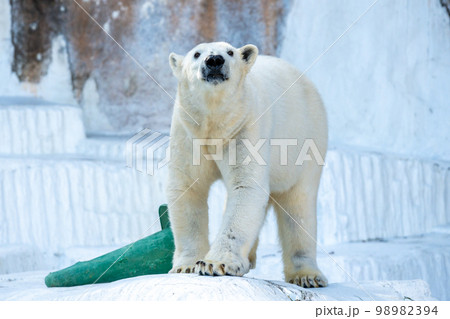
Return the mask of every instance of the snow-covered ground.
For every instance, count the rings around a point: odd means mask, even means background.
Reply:
[[[450,239],[450,227],[437,229],[428,235],[379,241],[349,243],[318,247],[318,259],[319,265],[331,283],[330,287],[312,290],[325,297],[315,297],[330,300],[356,300],[360,299],[371,300],[368,294],[377,299],[391,300],[399,300],[394,289],[389,288],[392,282],[402,280],[397,284],[404,292],[404,296],[416,300],[432,297],[444,300],[450,299],[449,291]],[[118,248],[118,246],[100,247],[84,247],[72,248],[57,256],[49,254],[39,255],[30,247],[28,249],[18,246],[0,249],[0,266],[0,273],[7,273],[0,277],[0,299],[62,299],[95,298],[96,294],[102,293],[102,299],[128,298],[133,299],[138,295],[120,296],[117,291],[132,290],[139,284],[140,278],[120,283],[102,285],[98,288],[92,289],[96,293],[83,295],[87,289],[47,289],[44,284],[44,278],[50,270],[62,268],[81,260],[88,260]],[[281,257],[281,248],[277,245],[263,244],[258,248],[257,267],[244,277],[272,281],[283,281]],[[180,295],[181,291],[187,294],[202,293],[188,290],[194,285],[204,285],[208,287],[214,284],[214,280],[201,278],[188,282],[171,278],[164,291],[151,290],[146,286],[156,282],[162,286],[166,279],[160,275],[156,281],[142,278],[142,298],[161,299],[170,292],[177,294],[172,298],[193,298]],[[243,285],[251,291],[268,284],[254,281],[245,284],[238,280],[235,285],[239,286]],[[236,293],[232,289],[221,296],[218,292],[210,299],[231,298],[228,294]],[[278,294],[270,295],[253,293],[256,298],[279,298]],[[371,288],[383,286],[388,288],[382,294]],[[179,285],[187,284],[189,288],[173,288],[169,282]],[[19,272],[33,269],[47,269],[47,271],[29,272]],[[338,292],[346,287],[353,288],[347,293]],[[301,290],[295,289],[292,285],[287,285],[299,294]],[[205,293],[201,298],[205,298],[209,294]],[[220,286],[225,283],[218,280]],[[243,298],[251,298],[244,294]],[[308,297],[297,297],[303,299]]]
[[[246,277],[212,277],[198,276],[194,274],[162,275],[145,276],[126,279],[111,283],[65,288],[48,288],[43,284],[44,272],[33,272],[9,275],[0,275],[0,300],[109,300],[181,301],[194,300],[223,301],[270,300],[274,301],[305,300],[322,301],[343,300],[347,301],[374,300],[435,300],[431,297],[428,285],[422,280],[409,281],[392,281],[366,282],[358,284],[351,283],[333,284],[326,288],[306,289],[285,282],[254,279]]]

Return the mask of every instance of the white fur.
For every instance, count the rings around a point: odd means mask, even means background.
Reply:
[[[265,218],[268,206],[272,204],[277,214],[280,240],[282,245],[285,277],[286,281],[307,287],[326,286],[327,280],[316,266],[316,200],[322,167],[314,161],[305,161],[302,166],[294,165],[304,140],[312,138],[324,158],[327,146],[327,130],[326,115],[319,95],[313,85],[293,66],[275,57],[259,56],[256,46],[250,45],[237,49],[225,42],[200,44],[183,57],[172,53],[169,58],[173,72],[179,81],[171,129],[169,180],[167,191],[171,223],[173,228],[176,248],[171,272],[196,272],[201,274],[218,275],[228,274],[242,276],[254,267],[258,234]],[[209,188],[214,181],[222,178],[229,193],[220,233],[210,247],[208,240],[208,213],[207,200]],[[259,165],[253,160],[247,165],[241,164],[249,153],[242,140],[247,138],[254,146],[260,138],[268,139],[281,138],[299,139],[298,146],[288,146],[288,165],[280,165],[280,147],[273,146],[267,141],[258,152],[268,165]],[[219,138],[225,141],[223,160],[214,161],[203,158],[200,166],[193,165],[193,138]],[[224,71],[228,72],[228,80],[216,85],[202,80],[202,70],[205,58],[210,54],[221,54],[225,59]],[[237,141],[237,165],[229,165],[230,138]],[[214,147],[206,146],[201,149],[204,154],[215,154]],[[234,51],[232,57],[226,53],[230,50]],[[197,58],[193,58],[196,52],[202,54]],[[244,51],[249,60],[243,59]]]

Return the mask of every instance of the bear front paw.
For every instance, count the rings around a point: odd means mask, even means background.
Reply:
[[[195,272],[201,275],[220,276],[226,275],[233,276],[242,276],[250,270],[244,264],[238,263],[233,263],[219,262],[206,260],[204,261],[198,261],[195,266]]]

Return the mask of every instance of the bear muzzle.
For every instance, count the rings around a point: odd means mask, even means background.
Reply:
[[[220,55],[209,55],[205,60],[205,67],[202,68],[202,72],[203,80],[212,84],[216,85],[224,81],[228,80],[226,69],[224,72],[225,59]]]

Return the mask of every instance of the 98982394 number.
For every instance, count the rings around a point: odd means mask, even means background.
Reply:
[[[437,315],[438,311],[437,306],[432,307],[428,306],[377,306],[375,310],[376,310],[376,315],[383,315],[387,316],[392,315],[392,316],[401,315],[413,316],[418,315]]]

